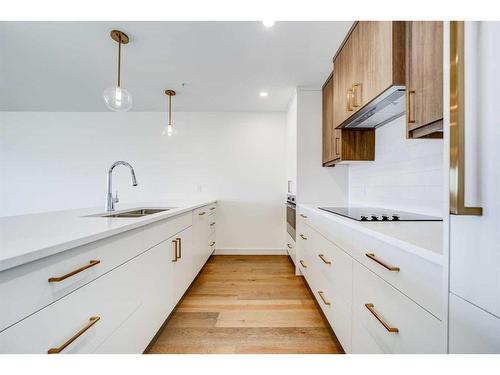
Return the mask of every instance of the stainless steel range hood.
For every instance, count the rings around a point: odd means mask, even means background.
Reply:
[[[346,120],[339,126],[342,128],[376,128],[388,123],[397,118],[405,114],[406,107],[405,104],[405,86],[392,86],[385,91]]]

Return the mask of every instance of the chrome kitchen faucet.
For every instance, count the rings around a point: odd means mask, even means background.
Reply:
[[[119,165],[123,165],[129,167],[131,174],[131,180],[132,186],[137,186],[137,182],[134,170],[132,166],[128,162],[122,161],[115,161],[111,166],[108,171],[107,182],[107,188],[106,203],[105,207],[106,211],[114,211],[114,204],[119,202],[118,194],[116,191],[116,195],[117,196],[113,197],[112,192],[112,173],[114,168]]]

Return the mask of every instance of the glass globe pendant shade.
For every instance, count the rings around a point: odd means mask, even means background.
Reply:
[[[170,124],[166,126],[162,132],[162,135],[165,136],[171,137],[177,134],[177,132],[176,127],[175,127],[171,124]]]
[[[105,89],[103,95],[104,100],[106,106],[111,110],[117,112],[122,112],[130,110],[132,106],[132,97],[130,93],[126,89],[116,86]]]

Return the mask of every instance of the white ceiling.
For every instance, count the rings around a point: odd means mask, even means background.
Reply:
[[[174,111],[285,111],[295,87],[320,87],[330,71],[332,57],[353,22],[277,22],[273,28],[265,28],[261,22],[0,22],[0,111],[107,111],[101,96],[105,88],[116,84],[117,45],[108,34],[114,28],[121,29],[129,35],[130,43],[122,47],[122,86],[130,91],[133,97],[133,111],[166,111],[165,88],[172,88],[179,93],[174,99]],[[268,91],[269,98],[259,98],[259,91]]]

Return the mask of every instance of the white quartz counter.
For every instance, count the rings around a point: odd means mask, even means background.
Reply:
[[[102,208],[94,208],[60,211],[26,215],[4,217],[0,217],[0,271],[14,267],[92,242],[143,226],[161,220],[216,202],[216,200],[185,200],[183,201],[174,201],[152,202],[136,204],[121,204],[116,206],[116,212],[140,207],[155,208],[174,208],[167,211],[138,218],[117,218],[87,217],[87,215],[106,214]]]
[[[437,221],[392,222],[361,222],[334,214],[318,209],[318,205],[306,204],[298,204],[298,213],[307,211],[312,212],[323,219],[334,221],[383,241],[435,263],[443,265],[443,222]]]

